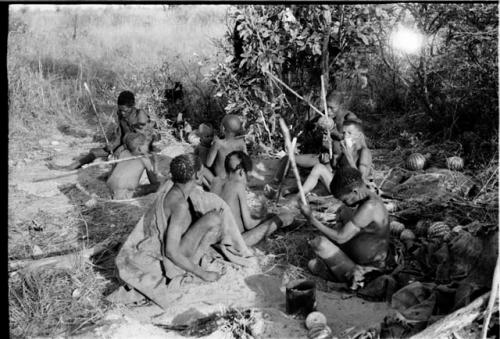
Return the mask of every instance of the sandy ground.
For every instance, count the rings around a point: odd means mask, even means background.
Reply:
[[[217,283],[189,285],[181,290],[172,293],[172,307],[165,311],[151,303],[142,306],[128,307],[118,304],[114,305],[101,322],[77,338],[182,338],[178,333],[168,332],[152,324],[179,324],[231,307],[255,310],[262,325],[261,338],[302,338],[307,334],[302,320],[285,314],[285,286],[290,278],[288,267],[275,267],[270,270],[266,268],[273,254],[261,252],[257,264],[252,267],[244,268],[226,265],[226,274]],[[46,181],[32,182],[33,180],[65,173],[49,170],[45,164],[45,159],[50,156],[57,164],[67,164],[76,156],[98,145],[89,138],[76,138],[55,133],[52,139],[40,140],[35,152],[19,162],[9,161],[9,252],[13,252],[11,244],[18,244],[26,237],[31,237],[32,231],[10,226],[44,222],[46,231],[60,232],[55,225],[50,225],[46,220],[64,217],[72,220],[81,217],[81,207],[61,188],[78,183],[89,193],[104,199],[110,199],[109,193],[103,180],[99,178],[108,171],[110,167],[95,167],[76,174]],[[335,290],[317,290],[317,309],[325,314],[335,336],[352,327],[366,327],[382,321],[389,307],[384,303],[371,303]],[[251,207],[257,208],[264,203],[270,212],[285,208],[297,212],[290,200],[283,199],[277,207],[263,197],[262,190],[265,183],[269,181],[277,164],[277,159],[260,159],[255,162],[256,171],[263,179],[251,179],[249,185],[253,190],[249,195]],[[161,145],[162,154],[172,157],[189,150],[190,146],[170,141]],[[137,208],[131,221],[133,225],[152,199],[148,197],[142,203],[132,203],[123,208]],[[67,226],[64,231],[70,233],[67,237],[82,237],[82,222],[74,224],[76,229]],[[113,220],[113,213],[109,213],[109,219],[99,227],[116,227],[120,219]],[[227,332],[217,331],[206,338],[231,337]],[[97,235],[88,233],[99,233],[97,229],[91,228],[85,237],[97,240]],[[53,249],[39,245],[39,250],[49,256]],[[31,244],[25,251],[32,255],[35,250]],[[295,180],[290,176],[285,183],[292,184]],[[315,192],[321,195],[325,190],[321,187]],[[83,196],[80,203],[91,198]],[[45,213],[45,219],[40,219],[41,212]],[[91,208],[86,215],[93,213]],[[130,232],[130,226],[124,232]]]

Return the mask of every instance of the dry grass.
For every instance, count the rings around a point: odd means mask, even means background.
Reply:
[[[9,295],[10,335],[19,338],[36,335],[53,336],[63,334],[67,335],[76,332],[83,327],[93,324],[102,317],[108,306],[102,299],[102,294],[110,282],[94,271],[92,267],[86,264],[76,265],[71,271],[63,270],[44,270],[22,274],[17,274],[9,278]]]
[[[184,81],[190,97],[191,110],[195,110],[210,92],[208,87],[201,85],[202,93],[193,86],[220,58],[211,39],[221,38],[225,30],[224,16],[227,6],[181,6],[164,11],[162,6],[107,6],[102,9],[88,9],[78,6],[60,6],[60,11],[40,11],[37,6],[30,6],[28,10],[11,10],[9,18],[11,30],[8,43],[9,115],[9,157],[22,158],[27,149],[31,149],[37,140],[48,135],[57,127],[67,130],[71,127],[87,127],[99,133],[89,99],[82,85],[87,81],[93,92],[93,98],[100,113],[105,116],[112,114],[118,92],[127,89],[137,92],[137,106],[152,108],[155,114],[158,107],[154,106],[158,92],[175,81]],[[72,38],[76,26],[76,37]]]

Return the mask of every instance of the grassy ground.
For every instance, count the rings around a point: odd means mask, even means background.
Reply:
[[[135,6],[129,5],[90,9],[77,6],[59,6],[59,11],[42,11],[36,6],[11,8],[8,48],[9,111],[9,253],[11,259],[41,258],[89,247],[111,236],[128,233],[142,213],[143,206],[113,204],[88,207],[84,203],[91,199],[75,187],[76,182],[87,190],[104,198],[109,198],[103,182],[94,179],[106,172],[107,168],[90,170],[78,176],[32,187],[28,181],[47,172],[43,160],[52,157],[63,162],[71,162],[71,157],[97,146],[102,137],[84,83],[88,84],[104,125],[108,130],[118,93],[127,89],[135,92],[138,106],[149,110],[155,117],[159,92],[176,81],[184,82],[188,97],[197,99],[200,94],[194,93],[193,84],[220,59],[212,40],[221,38],[225,30],[225,14],[227,6],[182,6],[165,10],[163,6]],[[92,265],[77,265],[69,269],[10,274],[9,283],[10,329],[12,337],[68,335],[96,322],[110,306],[102,297],[117,287],[112,256],[103,261],[94,260]],[[61,154],[68,155],[62,161]]]

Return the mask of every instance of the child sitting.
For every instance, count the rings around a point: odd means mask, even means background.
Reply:
[[[238,116],[231,114],[227,114],[222,121],[221,128],[226,138],[222,139],[215,138],[213,142],[205,163],[208,168],[214,167],[213,170],[215,176],[223,178],[227,175],[224,167],[224,163],[227,155],[233,151],[242,151],[247,153],[247,150],[244,138],[238,137],[241,132],[242,124],[240,119]]]
[[[145,169],[151,185],[150,191],[155,191],[158,187],[160,182],[155,170],[153,163],[149,157],[134,159],[121,162],[116,165],[107,181],[108,186],[112,192],[113,198],[119,200],[132,198],[134,192],[138,186],[142,175]],[[127,149],[120,153],[120,159],[136,156],[149,154],[149,144],[148,139],[145,134],[132,132],[127,134],[124,141]]]
[[[327,279],[342,282],[349,282],[353,279],[354,273],[361,270],[366,266],[381,268],[385,266],[389,242],[389,230],[388,213],[381,199],[367,188],[362,179],[361,173],[356,169],[348,167],[342,167],[336,173],[330,185],[330,189],[333,195],[349,207],[356,207],[355,211],[342,215],[335,228],[331,228],[322,224],[312,214],[311,208],[300,203],[301,211],[311,224],[324,234],[315,238],[309,242],[318,258],[309,261],[308,266],[312,273],[322,275]]]
[[[199,125],[198,129],[195,133],[199,136],[200,142],[194,149],[194,154],[198,156],[202,163],[202,177],[201,179],[205,187],[210,188],[212,184],[214,177],[213,173],[204,165],[208,156],[214,136],[214,131],[212,125],[203,123]]]
[[[243,238],[248,246],[253,246],[280,228],[288,226],[293,222],[293,215],[286,213],[278,215],[269,215],[260,219],[253,219],[250,214],[246,196],[247,178],[248,173],[252,171],[252,161],[248,155],[242,151],[233,151],[225,158],[225,168],[227,177],[213,185],[212,192],[220,196],[229,206],[236,220],[239,229],[242,234]]]
[[[368,185],[372,169],[372,156],[371,152],[368,148],[366,143],[361,124],[356,121],[347,120],[343,124],[342,130],[344,138],[340,143],[341,147],[341,152],[338,158],[337,168],[348,167],[357,169],[361,173],[363,181]],[[307,178],[303,185],[304,194],[306,194],[314,189],[320,180],[328,189],[333,176],[333,170],[330,164],[316,164]],[[284,194],[289,193],[285,190]]]

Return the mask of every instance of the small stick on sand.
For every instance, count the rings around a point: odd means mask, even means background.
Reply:
[[[91,167],[100,166],[119,163],[125,161],[155,156],[152,153],[151,155],[147,155],[135,156],[121,159],[111,160],[104,162],[100,162],[83,165],[81,168],[67,172],[67,173],[57,175],[33,180],[32,182],[39,182],[44,181],[51,180],[72,175],[77,173],[81,170],[86,169]]]
[[[301,200],[304,205],[307,205],[307,203],[301,182],[301,180],[295,160],[294,152],[294,148],[295,147],[291,146],[296,144],[296,139],[295,137],[292,143],[290,140],[290,135],[289,130],[284,120],[281,117],[279,121],[285,139],[285,143],[287,148],[290,162],[294,173],[298,187]]]

